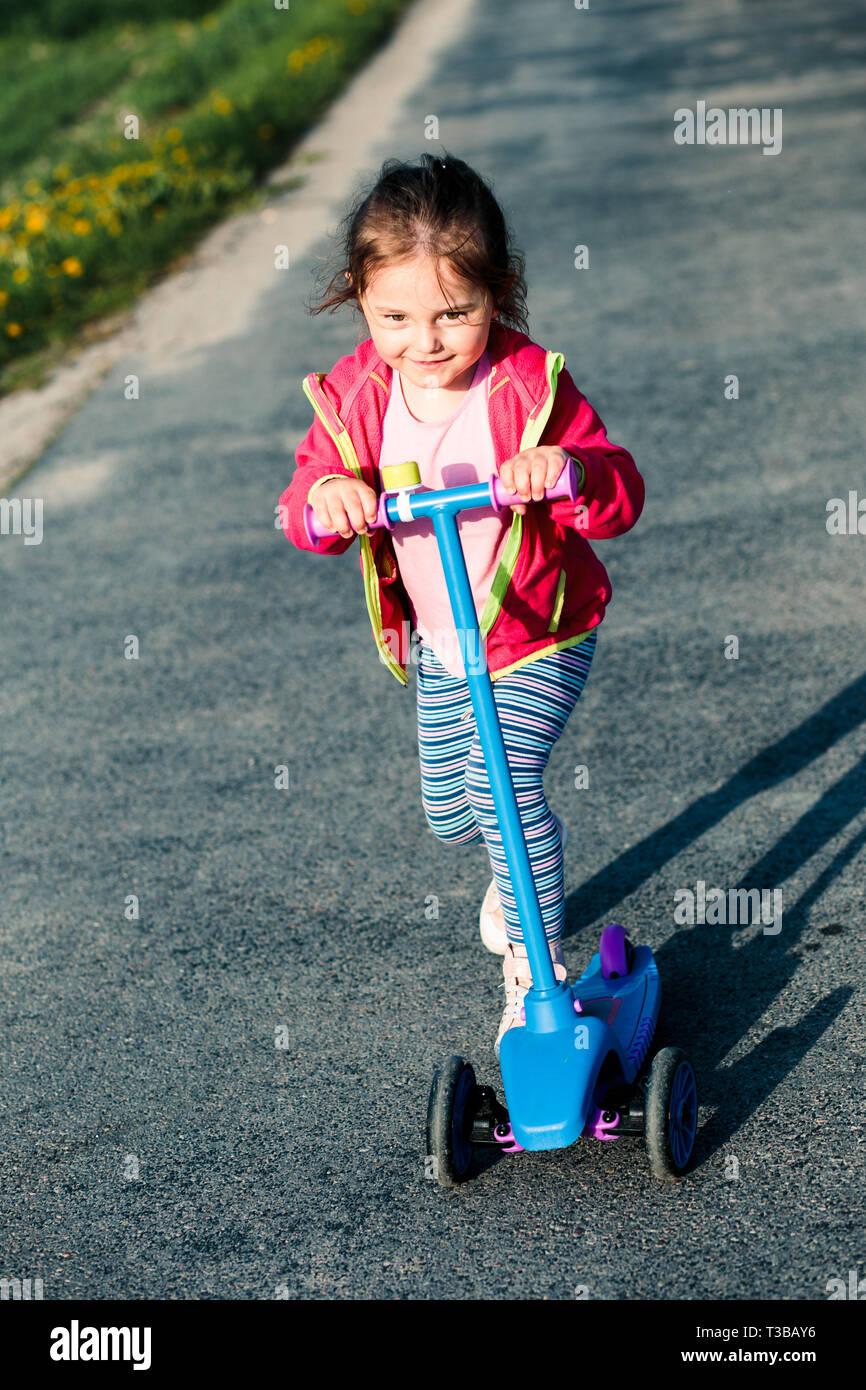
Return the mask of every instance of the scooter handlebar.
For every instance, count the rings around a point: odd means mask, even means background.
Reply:
[[[521,501],[518,493],[509,492],[495,473],[490,480],[486,496],[475,504],[468,504],[459,510],[470,510],[492,505],[496,512]],[[543,500],[550,501],[565,499],[577,501],[577,469],[573,460],[569,457],[556,483],[545,491]],[[303,516],[306,532],[311,544],[320,539],[341,534],[328,529],[321,523],[311,505],[307,502],[304,507]],[[391,529],[392,523],[387,515],[386,506],[388,500],[398,495],[395,491],[380,493],[375,519],[367,523],[368,531],[384,527]],[[417,495],[417,490],[410,495]]]

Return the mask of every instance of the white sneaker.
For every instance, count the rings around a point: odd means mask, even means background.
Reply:
[[[504,955],[508,944],[506,928],[497,886],[495,880],[491,880],[482,904],[479,921],[481,938],[484,945],[494,954]],[[567,845],[568,831],[564,821],[554,812],[554,817],[560,830],[563,852]]]
[[[499,1060],[500,1044],[504,1033],[513,1027],[525,1026],[524,998],[532,983],[531,973],[525,946],[521,944],[508,943],[504,956],[503,967],[506,1002],[494,1046],[495,1057]],[[548,943],[556,980],[561,981],[568,979],[560,938],[553,943]]]

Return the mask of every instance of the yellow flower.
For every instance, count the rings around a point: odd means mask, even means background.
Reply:
[[[29,277],[29,271],[26,267],[20,266],[15,268],[12,274],[13,281],[17,283],[25,283]]]
[[[91,222],[85,218],[80,218],[74,221],[72,230],[76,235],[85,236],[91,232],[92,228]]]
[[[83,200],[80,197],[70,198],[68,205],[68,211],[71,213],[78,213],[82,211],[84,206]]]
[[[45,226],[48,218],[40,208],[32,208],[27,214],[25,221],[26,230],[32,233],[39,233]]]
[[[22,330],[21,325],[16,322],[11,322],[6,325],[6,333],[11,337],[17,337],[21,335]]]
[[[287,62],[287,66],[295,71],[299,71],[303,66],[305,61],[303,51],[296,49],[288,54]]]
[[[66,275],[76,277],[80,276],[83,272],[83,266],[80,260],[76,257],[66,257],[61,263],[61,267]]]
[[[170,127],[165,132],[165,139],[171,144],[178,144],[183,137],[181,128],[175,127]]]
[[[212,103],[214,111],[218,114],[225,115],[230,114],[233,109],[233,104],[230,99],[218,93],[213,95]]]
[[[8,291],[0,290],[0,307],[3,307],[8,302],[9,296]]]
[[[53,176],[56,180],[61,181],[68,179],[72,169],[66,164],[59,164],[53,171]]]
[[[179,146],[172,151],[172,159],[178,163],[189,163],[189,155],[187,150],[183,147]]]
[[[0,209],[0,229],[4,229],[9,227],[13,219],[13,215],[10,208]]]

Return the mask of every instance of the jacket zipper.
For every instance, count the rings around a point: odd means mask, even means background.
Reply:
[[[312,373],[302,382],[304,391],[320,421],[330,436],[347,468],[363,481],[361,466],[347,429],[321,389],[321,379],[326,374]],[[361,552],[361,564],[366,602],[379,654],[402,685],[408,685],[408,675],[406,669],[395,660],[383,638],[383,626],[379,595],[378,579],[368,534],[360,534]]]
[[[480,620],[481,640],[488,638],[502,613],[505,599],[517,569],[523,536],[523,515],[514,512],[507,542]],[[544,397],[533,409],[527,419],[520,441],[519,452],[535,446],[543,433],[553,407],[559,372],[564,364],[564,354],[547,350],[545,366],[548,389]]]

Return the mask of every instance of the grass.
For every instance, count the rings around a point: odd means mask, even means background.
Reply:
[[[37,12],[18,8],[19,0],[0,1],[0,394],[41,376],[59,348],[71,340],[99,333],[98,320],[125,307],[224,213],[250,202],[263,175],[286,158],[287,150],[316,119],[393,26],[408,0],[291,0],[289,9],[276,9],[272,0],[228,0],[218,7],[199,0],[44,0]]]

